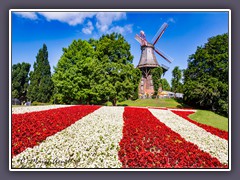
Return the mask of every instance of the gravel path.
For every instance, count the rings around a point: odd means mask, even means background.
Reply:
[[[44,105],[46,106],[30,106],[16,107],[12,108],[12,114],[22,114],[28,112],[40,111],[45,110],[59,108],[72,106],[74,105],[48,105],[50,106],[46,105],[48,106]]]

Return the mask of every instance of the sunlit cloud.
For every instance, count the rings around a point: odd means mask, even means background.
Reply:
[[[117,33],[123,34],[123,35],[128,33],[132,33],[132,26],[134,25],[130,24],[128,25],[126,25],[122,27],[120,26],[115,26],[109,29],[107,32],[108,33],[116,32]]]
[[[126,19],[126,13],[122,12],[99,12],[96,14],[97,24],[96,22],[96,27],[102,32],[106,32],[109,28],[111,26],[112,22],[124,19]]]
[[[169,23],[169,22],[173,23],[177,22],[172,18],[170,18],[166,21]]]
[[[82,32],[85,34],[92,34],[92,32],[94,29],[93,25],[91,21],[88,21],[87,26],[82,29]]]
[[[127,19],[127,16],[125,12],[13,12],[23,18],[27,18],[33,20],[37,20],[40,16],[45,18],[48,21],[60,21],[58,22],[66,23],[71,26],[81,25],[83,26],[82,31],[85,34],[92,34],[92,33],[95,28],[98,32],[102,33],[106,33],[117,32],[123,34],[132,32],[132,25],[130,24],[123,26],[121,26],[114,24],[115,22]]]
[[[34,20],[38,19],[38,17],[36,13],[34,12],[15,12],[15,14],[23,18],[25,18],[29,19]]]

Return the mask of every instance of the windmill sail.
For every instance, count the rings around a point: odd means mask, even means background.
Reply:
[[[169,56],[167,55],[162,51],[155,47],[155,52],[161,56],[163,58],[170,63],[174,60]]]
[[[152,41],[152,43],[154,46],[161,37],[165,31],[168,26],[167,22],[166,24],[165,22],[158,31],[154,37]]]
[[[141,46],[146,45],[147,45],[147,41],[141,37],[137,34],[136,33],[135,38],[141,45]]]

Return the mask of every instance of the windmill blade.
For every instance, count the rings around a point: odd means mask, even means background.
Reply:
[[[155,47],[155,52],[165,59],[167,61],[170,63],[174,60],[169,56],[167,55],[163,52],[156,48]]]
[[[170,69],[169,68],[169,67],[163,64],[161,64],[161,67],[165,69],[166,70]]]
[[[136,33],[135,38],[140,44],[142,44],[142,40],[144,40],[137,34]]]
[[[168,26],[167,22],[166,24],[165,22],[158,31],[154,37],[152,41],[152,43],[154,46],[161,37],[165,31]]]
[[[147,44],[146,40],[141,37],[137,34],[136,33],[135,38],[141,45],[142,47],[142,45],[146,45]]]

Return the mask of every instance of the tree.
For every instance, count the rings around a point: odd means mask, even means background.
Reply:
[[[97,59],[101,62],[102,66],[105,76],[101,89],[107,97],[109,101],[111,101],[113,105],[116,105],[117,101],[122,101],[130,98],[132,99],[136,98],[136,94],[138,94],[138,87],[141,77],[141,73],[139,69],[135,68],[132,63],[133,57],[130,51],[130,46],[121,34],[113,33],[111,34],[103,35],[99,40],[96,46],[96,51]]]
[[[158,67],[151,70],[151,71],[153,83],[154,89],[154,96],[156,96],[158,92],[159,86],[160,88],[161,81],[161,77],[163,73],[163,71],[161,67]]]
[[[162,78],[161,80],[161,84],[162,90],[169,91],[171,90],[171,88],[168,82],[165,78]]]
[[[218,35],[214,37],[209,38],[207,43],[202,47],[197,47],[196,53],[189,56],[188,65],[187,69],[184,72],[184,99],[187,103],[207,109],[210,109],[224,115],[228,115],[228,34],[224,34],[222,35]]]
[[[59,102],[70,103],[74,101],[81,103],[95,103],[100,104],[110,100],[114,106],[117,102],[130,98],[134,99],[136,96],[136,92],[138,89],[138,85],[140,80],[141,74],[139,70],[134,68],[132,61],[133,57],[130,52],[130,46],[120,34],[113,33],[111,34],[104,35],[98,40],[91,39],[88,41],[79,40],[74,42],[67,48],[63,49],[64,53],[58,63],[53,76],[53,80],[56,88],[57,88],[55,97]]]
[[[47,47],[44,43],[43,46],[39,51],[36,57],[36,62],[34,62],[34,71],[31,71],[30,74],[30,83],[28,91],[27,96],[31,101],[45,102],[49,102],[52,95],[53,87],[53,83],[51,79],[51,74],[50,67],[48,59],[48,54]]]
[[[31,65],[29,63],[21,62],[23,63],[18,63],[13,65],[12,68],[12,98],[16,98],[20,100],[21,102],[26,101],[27,101],[26,95],[27,93],[29,77],[28,77]]]
[[[58,62],[56,67],[54,67],[53,82],[54,82],[55,90],[54,99],[55,97],[58,103],[65,103],[69,104],[74,102],[80,104],[84,103],[89,104],[92,98],[92,96],[96,95],[94,91],[93,92],[95,83],[94,80],[94,75],[100,73],[95,71],[95,66],[97,66],[96,59],[94,59],[94,50],[92,46],[88,42],[84,40],[77,40],[79,41],[74,40],[71,45],[67,48],[63,48],[63,54]]]
[[[180,81],[182,77],[182,72],[177,65],[173,70],[172,73],[173,78],[172,78],[171,82],[172,86],[172,90],[174,93],[179,92],[179,89],[180,91],[182,85]]]

